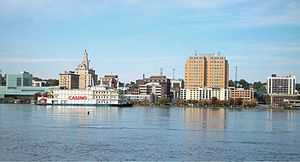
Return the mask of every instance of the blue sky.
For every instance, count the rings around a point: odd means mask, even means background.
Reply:
[[[300,0],[270,0],[266,1],[256,0],[127,0],[0,0],[0,70],[9,73],[16,73],[25,69],[31,72],[36,76],[47,78],[58,78],[58,73],[75,68],[81,59],[84,49],[88,50],[92,66],[99,75],[114,73],[119,74],[122,80],[134,80],[141,77],[144,72],[146,76],[159,74],[160,67],[164,68],[164,73],[171,77],[172,68],[176,68],[176,77],[183,78],[184,64],[187,57],[194,55],[194,51],[204,53],[220,52],[228,58],[230,65],[231,79],[234,75],[234,65],[239,67],[238,74],[239,78],[244,78],[250,81],[264,80],[273,73],[284,74],[294,74],[300,78]]]

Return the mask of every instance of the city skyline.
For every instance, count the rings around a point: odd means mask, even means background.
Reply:
[[[300,31],[299,33],[300,2],[289,0],[271,0],[266,2],[241,0],[229,1],[224,0],[210,1],[183,0],[169,1],[118,0],[112,1],[90,1],[86,2],[65,0],[60,2],[56,1],[37,0],[5,0],[0,2],[0,17],[1,33],[0,44],[1,70],[8,73],[15,73],[24,70],[30,71],[36,76],[47,78],[59,78],[58,74],[66,70],[75,68],[80,61],[84,48],[88,50],[92,68],[100,75],[113,73],[119,75],[121,79],[127,81],[141,78],[143,73],[149,75],[160,74],[160,67],[164,68],[164,73],[171,78],[173,68],[176,68],[176,78],[184,78],[184,65],[187,58],[194,55],[195,49],[200,53],[216,53],[220,51],[222,55],[227,57],[230,64],[230,79],[234,79],[234,66],[238,65],[238,76],[252,82],[257,80],[264,81],[273,73],[280,74],[293,74],[300,77],[299,51]]]

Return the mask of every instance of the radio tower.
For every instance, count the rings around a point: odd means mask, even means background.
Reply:
[[[175,71],[176,71],[174,67],[172,70],[172,75],[174,81],[175,79]]]
[[[238,75],[237,77],[238,73],[237,75],[238,71],[238,66],[236,64],[235,69],[235,88],[237,88],[237,83]]]

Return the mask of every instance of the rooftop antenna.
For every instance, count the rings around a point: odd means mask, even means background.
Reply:
[[[174,81],[175,79],[175,68],[172,69],[172,75]]]
[[[163,76],[163,68],[160,68],[160,75]]]
[[[237,88],[237,83],[238,75],[237,77],[238,73],[237,75],[238,71],[238,66],[236,64],[235,69],[235,88]]]
[[[196,49],[195,52],[195,56],[199,55],[196,53],[198,53]]]

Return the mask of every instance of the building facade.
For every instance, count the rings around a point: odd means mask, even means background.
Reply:
[[[229,97],[232,99],[240,99],[249,101],[253,99],[254,99],[254,90],[252,88],[248,89],[240,88],[230,88],[229,93]]]
[[[228,86],[229,74],[229,66],[228,61],[225,56],[220,56],[212,54],[211,55],[195,56],[191,57],[186,61],[185,66],[185,88],[188,89],[194,89],[207,87],[212,88],[227,88]]]
[[[124,99],[123,95],[118,92],[118,90],[103,86],[90,87],[92,88],[80,89],[65,90],[61,89],[53,89],[49,91],[49,93],[48,97],[39,97],[38,99],[38,103],[41,104],[65,105],[116,105],[116,106],[125,104],[128,102]]]
[[[149,82],[151,83],[147,83],[139,86],[139,94],[142,95],[153,95],[157,97],[161,97],[162,95],[162,85],[158,84],[160,83],[154,82]]]
[[[86,50],[85,49],[83,56],[83,58],[81,64],[79,64],[75,71],[75,73],[79,75],[79,89],[86,89],[86,88],[95,86],[97,81],[97,75],[95,74],[95,70],[92,69],[91,70],[89,65],[90,61],[88,58],[88,54]]]
[[[130,94],[126,94],[125,93],[124,98],[130,101],[136,102],[147,101],[151,102],[151,95],[147,95],[137,94],[138,95]]]
[[[171,83],[170,79],[169,79],[165,76],[152,76],[148,78],[145,78],[141,81],[138,82],[142,82],[138,84],[140,85],[138,86],[143,85],[142,83],[146,84],[149,83],[158,83],[161,87],[161,96],[168,98],[170,98],[171,94],[170,91],[171,87]]]
[[[119,84],[119,80],[118,75],[104,75],[104,77],[100,77],[97,83],[97,85],[102,85],[100,84],[108,86],[112,88],[118,88]]]
[[[184,88],[184,81],[181,79],[172,79],[170,80],[171,84],[171,91],[170,89],[171,93],[171,96],[173,100],[179,99],[180,97],[180,90]]]
[[[267,93],[270,95],[294,95],[296,91],[296,78],[294,75],[284,76],[278,76],[275,74],[274,74],[270,77],[268,77],[267,86]]]
[[[195,89],[181,89],[180,95],[180,99],[185,100],[211,100],[214,98],[215,98],[221,101],[227,101],[229,98],[229,91],[228,89],[220,88],[199,88]]]
[[[47,91],[48,89],[48,87],[33,87],[32,84],[32,80],[33,78],[31,73],[25,71],[18,74],[6,74],[6,86],[0,86],[0,98],[5,98],[10,97],[16,99],[25,99],[23,98],[32,99],[36,93],[43,93]]]
[[[4,86],[5,80],[5,78],[2,74],[1,72],[0,75],[0,86]]]
[[[297,98],[296,91],[296,78],[294,75],[282,76],[278,76],[275,74],[274,74],[270,77],[268,77],[267,84],[267,92],[270,98],[270,104],[275,107],[284,105],[284,101],[287,100],[293,100]]]
[[[45,87],[47,84],[47,82],[43,80],[32,80],[32,86],[35,87]]]
[[[63,89],[79,89],[79,77],[81,76],[72,71],[67,71],[65,72],[60,74],[59,77],[59,87]]]
[[[17,87],[31,87],[32,85],[32,78],[33,80],[32,74],[31,74],[28,72],[24,71],[19,74],[6,74],[6,85],[9,89],[13,89]]]

